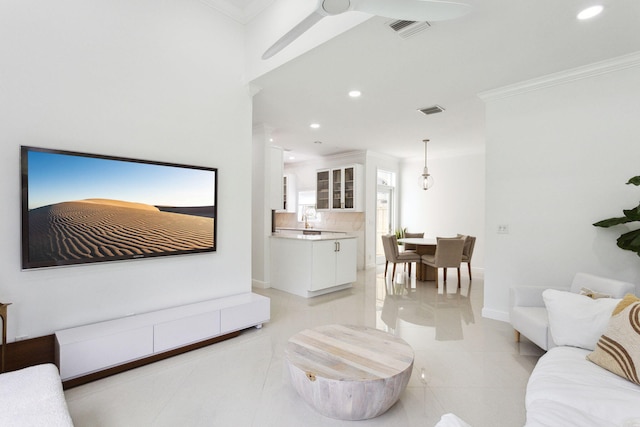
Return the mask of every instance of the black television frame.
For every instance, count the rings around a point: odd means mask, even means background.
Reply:
[[[73,265],[200,253],[217,251],[217,229],[218,217],[217,202],[219,174],[217,168],[148,160],[27,146],[21,146],[21,219],[22,269],[29,269]],[[132,200],[104,198],[97,193],[95,198],[65,200],[40,207],[48,210],[35,213],[36,209],[30,210],[30,174],[32,178],[40,171],[30,170],[29,157],[30,153],[40,156],[51,156],[52,164],[58,159],[86,162],[90,161],[94,165],[106,165],[110,167],[123,167],[127,170],[144,169],[160,173],[177,173],[193,179],[203,174],[203,181],[210,176],[213,180],[212,194],[198,194],[213,201],[213,205],[189,206],[142,204]],[[135,234],[138,224],[143,224],[134,236],[139,238],[134,249],[123,244],[121,234],[117,243],[111,240],[116,238],[113,232],[102,229],[95,231],[96,223],[103,224],[104,218],[99,217],[109,211],[116,219],[109,230],[119,227]],[[94,253],[60,254],[61,242],[76,242],[86,238],[94,240],[89,247]],[[78,215],[71,208],[62,209],[62,206],[80,206],[91,211],[89,216]],[[53,248],[58,247],[58,254],[53,254],[38,252],[41,247]],[[120,223],[125,217],[137,220],[132,228],[129,222],[125,225]],[[86,227],[92,230],[89,235],[76,230]],[[60,220],[60,212],[73,212]],[[209,219],[211,219],[211,241],[209,245]],[[144,236],[159,240],[151,244]],[[56,216],[52,212],[53,206],[57,207]],[[184,228],[176,230],[175,223]],[[60,174],[65,174],[67,170],[59,170]],[[72,232],[76,234],[72,236],[63,234]],[[205,182],[203,188],[208,188],[209,184]],[[42,240],[45,235],[50,241]],[[143,177],[140,181],[149,181]],[[190,241],[187,236],[193,234]],[[158,188],[158,195],[163,190]],[[131,208],[142,208],[137,211]]]

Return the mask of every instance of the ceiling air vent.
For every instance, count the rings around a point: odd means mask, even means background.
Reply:
[[[425,21],[394,20],[388,23],[388,26],[402,38],[407,38],[420,32],[430,27],[429,23]]]
[[[417,110],[426,115],[427,115],[439,113],[444,111],[444,108],[438,105],[435,105],[430,107],[424,108]]]

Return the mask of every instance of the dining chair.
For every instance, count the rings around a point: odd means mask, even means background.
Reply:
[[[458,274],[458,287],[460,287],[460,265],[462,261],[462,256],[465,240],[457,237],[453,238],[447,238],[437,237],[437,242],[435,254],[428,254],[422,255],[421,260],[422,263],[437,269],[443,268],[444,283],[447,279],[447,268],[457,268]],[[437,271],[436,273],[436,281],[437,279]]]
[[[396,267],[397,263],[402,263],[409,264],[408,271],[410,277],[411,275],[411,263],[417,262],[421,262],[421,256],[414,252],[405,252],[401,253],[399,252],[397,239],[395,235],[381,235],[386,260],[385,267],[385,276],[386,278],[389,262],[393,263],[392,279],[395,275]]]
[[[404,243],[404,252],[412,252],[417,253],[417,245],[408,243]],[[424,232],[422,233],[415,233],[405,232],[404,235],[405,238],[424,238]],[[405,271],[407,265],[405,263]]]
[[[471,260],[473,253],[476,240],[476,237],[467,235],[457,234],[457,237],[462,238],[465,240],[464,248],[463,249],[462,262],[466,262],[468,266],[469,279],[472,280],[471,267]]]
[[[424,238],[424,232],[422,233],[413,233],[405,232],[404,235],[405,238]],[[413,244],[406,243],[404,244],[405,252],[410,251],[414,251],[414,253],[417,249],[417,245]]]

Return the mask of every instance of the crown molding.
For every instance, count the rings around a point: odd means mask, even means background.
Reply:
[[[574,81],[585,79],[600,75],[640,66],[640,52],[635,52],[630,54],[559,72],[492,90],[479,93],[478,97],[484,101],[492,101],[510,97],[554,86],[561,85]]]

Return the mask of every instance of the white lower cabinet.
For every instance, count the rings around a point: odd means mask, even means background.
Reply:
[[[333,239],[322,235],[318,236],[303,236],[282,235],[278,237],[272,235],[271,242],[271,287],[305,297],[310,297],[347,288],[356,280],[357,270],[357,238],[352,236]]]
[[[342,284],[354,282],[356,279],[356,239],[343,239],[332,241],[332,240],[313,242],[313,255],[312,270],[310,290],[314,291]]]

